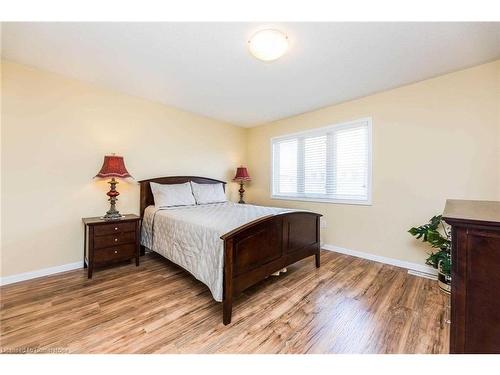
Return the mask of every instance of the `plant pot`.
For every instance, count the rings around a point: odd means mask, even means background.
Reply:
[[[438,264],[438,284],[440,289],[444,292],[450,294],[451,292],[451,275],[446,274],[442,272],[441,261]]]

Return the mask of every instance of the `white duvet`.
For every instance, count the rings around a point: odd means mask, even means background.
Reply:
[[[190,272],[199,280],[208,286],[215,300],[220,302],[223,298],[223,241],[219,238],[226,233],[256,219],[281,212],[294,211],[286,209],[225,202],[221,203],[191,206],[175,207],[164,209],[158,209],[154,206],[150,206],[145,209],[142,227],[141,243],[147,248],[156,252]]]

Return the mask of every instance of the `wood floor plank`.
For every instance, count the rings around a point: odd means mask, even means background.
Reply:
[[[227,327],[222,324],[221,305],[213,300],[208,289],[183,270],[156,254],[143,256],[139,268],[127,262],[118,266],[96,271],[93,279],[88,280],[83,269],[0,287],[0,346],[3,351],[15,351],[24,348],[73,353],[448,353],[449,326],[446,322],[448,299],[439,290],[435,281],[409,275],[403,269],[349,256],[323,251],[321,268],[315,269],[313,258],[303,260],[289,267],[286,274],[276,277],[272,276],[241,294],[234,302],[233,323]]]

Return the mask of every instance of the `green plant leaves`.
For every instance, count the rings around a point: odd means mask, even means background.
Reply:
[[[442,215],[438,215],[432,217],[427,224],[422,225],[418,227],[412,227],[408,232],[417,239],[421,240],[423,242],[427,242],[431,247],[439,250],[435,252],[432,252],[426,260],[426,264],[430,265],[437,269],[440,261],[441,272],[447,275],[451,274],[451,239],[442,222]],[[444,236],[439,230],[440,225],[443,225]]]
[[[430,220],[428,224],[425,224],[418,227],[412,227],[408,232],[414,236],[418,239],[422,239],[423,242],[427,242],[428,240],[429,233],[436,233],[434,232],[440,233],[436,230],[441,222],[442,215],[437,215],[439,216],[433,216]]]
[[[441,266],[443,271],[445,269],[448,264],[451,272],[451,258],[449,254],[443,251],[437,251],[439,252],[431,253],[430,255],[426,260],[426,264],[430,265],[437,269],[438,267],[439,261],[442,261]]]

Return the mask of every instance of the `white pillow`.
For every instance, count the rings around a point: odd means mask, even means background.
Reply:
[[[188,182],[181,184],[160,184],[152,182],[150,184],[154,199],[155,207],[160,208],[175,206],[195,205],[196,203],[192,191],[190,183]]]
[[[197,204],[206,204],[211,203],[226,202],[227,200],[223,187],[223,183],[211,184],[199,184],[191,181],[192,190]]]

